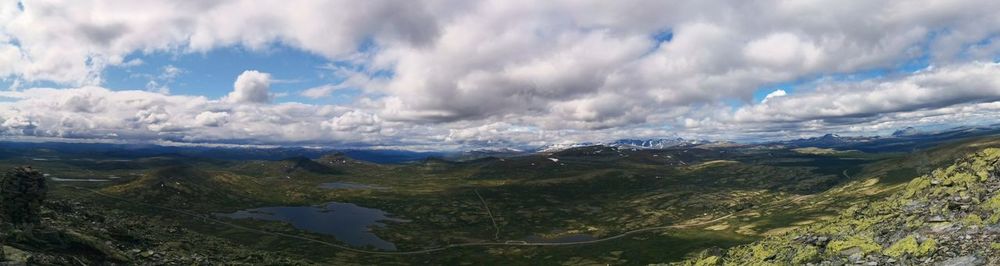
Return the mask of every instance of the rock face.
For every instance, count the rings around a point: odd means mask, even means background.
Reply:
[[[41,207],[47,192],[47,188],[44,176],[30,167],[17,167],[4,174],[0,183],[0,219],[4,222],[15,226],[32,225],[39,223]]]
[[[1000,149],[990,148],[961,159],[952,165],[914,179],[889,198],[854,205],[834,218],[747,245],[731,249],[720,255],[700,255],[680,264],[689,265],[841,265],[849,264],[872,265],[1000,265]]]

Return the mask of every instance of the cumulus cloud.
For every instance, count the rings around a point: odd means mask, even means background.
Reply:
[[[226,98],[227,101],[237,103],[268,103],[271,101],[270,88],[271,78],[270,74],[261,72],[254,70],[248,70],[243,72],[239,75],[234,83],[234,89]]]
[[[969,34],[949,34],[950,42],[973,44],[990,37],[982,32],[999,32],[1000,27],[983,30],[981,23],[998,23],[995,18],[976,17],[981,11],[969,3],[949,3],[947,11],[935,12],[919,7],[920,3],[870,2],[837,3],[818,1],[803,3],[772,1],[740,3],[705,1],[689,4],[663,4],[638,1],[631,4],[605,5],[596,2],[550,3],[529,6],[517,0],[479,4],[441,28],[440,37],[420,49],[388,44],[376,58],[397,75],[384,88],[390,96],[384,100],[383,116],[389,119],[440,122],[512,115],[559,117],[573,122],[560,124],[578,129],[601,127],[592,123],[594,118],[615,119],[624,123],[643,123],[651,120],[626,116],[671,112],[671,108],[684,105],[699,105],[734,98],[748,100],[759,87],[810,76],[887,68],[928,55],[939,56],[937,49],[923,50],[943,41],[932,37],[939,32],[965,32]],[[619,103],[637,107],[627,113],[618,108],[569,107],[574,104],[595,103],[610,98],[628,99]],[[948,54],[934,62],[943,65],[975,59]],[[652,36],[663,31],[671,31],[673,38],[667,42],[656,41]]]
[[[894,79],[825,84],[810,92],[799,93],[769,100],[756,105],[741,108],[734,113],[733,119],[737,121],[759,122],[780,121],[798,121],[847,117],[865,117],[882,115],[888,113],[916,111],[922,109],[936,109],[962,103],[989,102],[1000,100],[1000,63],[971,63],[964,65],[934,68],[900,78]]]
[[[966,64],[929,68],[911,74],[866,80],[824,80],[811,89],[804,89],[779,97],[770,97],[765,101],[732,109],[719,106],[711,106],[700,108],[684,114],[683,124],[687,133],[733,138],[737,137],[755,139],[783,137],[800,137],[831,132],[866,134],[885,133],[908,126],[948,126],[989,124],[1000,103],[1000,64],[991,62],[973,62]],[[738,130],[739,134],[719,134]]]
[[[323,123],[323,127],[338,131],[358,131],[368,133],[376,132],[380,130],[380,120],[377,115],[369,114],[358,111],[350,111]]]
[[[0,96],[17,100],[9,102],[0,102],[0,134],[11,136],[59,137],[68,138],[113,138],[131,140],[164,140],[190,142],[208,142],[270,144],[317,143],[333,144],[348,141],[373,141],[386,137],[371,128],[378,119],[355,114],[351,110],[334,106],[287,103],[263,105],[250,105],[196,96],[170,95],[141,91],[113,91],[102,87],[88,86],[71,89],[48,89],[38,88],[21,91],[1,91]],[[330,122],[330,117],[339,117],[333,121],[337,128],[324,129],[315,126]]]
[[[17,101],[0,103],[0,114],[6,134],[33,134],[51,136],[102,136],[123,131],[122,135],[193,140],[267,140],[279,142],[378,141],[393,135],[405,142],[528,143],[570,139],[593,140],[619,137],[738,132],[775,135],[834,130],[880,130],[907,122],[968,121],[974,117],[943,113],[987,109],[998,99],[995,62],[1000,50],[1000,2],[970,0],[948,1],[666,1],[555,1],[497,0],[472,2],[444,0],[410,1],[196,1],[118,1],[26,2],[0,1],[0,76],[15,83],[50,80],[71,89],[30,89],[9,93]],[[238,76],[230,94],[221,99],[169,94],[165,76],[148,87],[161,94],[109,90],[101,87],[105,67],[139,65],[130,55],[153,52],[192,53],[238,46],[253,51],[266,50],[277,44],[330,59],[329,70],[340,82],[292,92],[307,98],[324,98],[346,87],[363,91],[357,102],[342,106],[273,103],[270,74],[249,70]],[[758,103],[751,102],[757,90],[777,84],[815,79],[814,88],[774,91]],[[836,80],[841,76],[888,69],[886,77],[864,80]],[[901,66],[927,63],[935,68],[913,73],[892,70]],[[46,94],[46,99],[23,95],[26,91]],[[164,76],[183,74],[164,68]]]
[[[436,6],[453,6],[446,3],[401,2],[380,0],[359,2],[349,1],[198,1],[194,2],[152,1],[142,3],[108,0],[58,2],[5,0],[0,2],[0,57],[5,63],[0,69],[0,76],[12,75],[28,81],[45,80],[77,85],[101,83],[100,73],[106,66],[126,64],[125,57],[134,52],[166,51],[201,52],[225,46],[239,45],[258,50],[277,42],[333,58],[343,57],[355,53],[358,44],[372,37],[418,45],[436,36],[436,20],[428,11]]]
[[[211,127],[218,127],[228,122],[229,113],[225,112],[216,112],[206,111],[199,114],[195,117],[195,123],[202,126]]]

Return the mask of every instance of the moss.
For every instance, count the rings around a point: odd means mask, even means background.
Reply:
[[[904,238],[900,240],[893,244],[882,253],[892,257],[900,257],[906,254],[915,252],[919,246],[916,240],[916,238],[911,235]]]
[[[937,247],[936,244],[936,240],[932,239],[927,239],[922,243],[918,249],[913,255],[917,257],[921,257],[929,255],[935,251]]]
[[[936,241],[932,239],[928,239],[921,243],[919,245],[916,238],[913,234],[898,241],[883,251],[883,254],[893,257],[901,257],[907,254],[917,257],[920,257],[928,255],[936,249]]]
[[[970,214],[963,218],[962,223],[968,226],[982,226],[984,223],[983,219],[978,215],[976,214]]]
[[[843,239],[831,241],[828,245],[828,247],[831,251],[838,252],[852,248],[857,247],[861,249],[863,253],[867,254],[873,252],[877,252],[881,250],[881,247],[870,237],[850,236]]]
[[[1000,194],[994,196],[989,199],[984,203],[981,206],[986,209],[994,212],[995,213],[1000,212]]]
[[[881,253],[888,256],[897,258],[907,254],[909,254],[915,257],[920,257],[927,256],[937,248],[937,241],[930,239],[925,240],[924,243],[917,244],[917,237],[910,235],[894,243]]]
[[[930,178],[926,176],[922,176],[914,179],[906,185],[905,191],[903,195],[904,198],[911,198],[931,185]]]
[[[991,249],[996,250],[1000,250],[1000,243],[993,242],[995,243],[991,243],[991,246],[990,244]]]
[[[697,261],[694,265],[697,266],[711,266],[718,265],[721,259],[717,256],[710,256],[705,258],[704,258]]]
[[[767,259],[776,255],[777,251],[776,249],[763,245],[753,245],[750,250],[752,258],[757,261],[763,261]]]
[[[814,261],[819,257],[818,249],[815,246],[803,246],[797,250],[793,258],[791,263],[799,265]]]
[[[924,219],[920,217],[914,216],[910,216],[908,217],[907,217],[905,222],[904,225],[905,226],[909,229],[915,229],[920,227],[924,225],[925,223]]]
[[[979,182],[979,177],[976,176],[969,173],[963,172],[958,172],[950,176],[948,180],[952,182],[953,185],[960,185],[962,186],[977,182]]]
[[[843,216],[853,216],[861,209],[860,206],[854,205],[856,206],[852,206],[844,210],[842,213]]]

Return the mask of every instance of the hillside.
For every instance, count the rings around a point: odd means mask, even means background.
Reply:
[[[814,147],[794,148],[768,146],[710,147],[679,147],[664,149],[627,149],[603,146],[577,147],[556,152],[460,161],[432,158],[405,164],[381,164],[357,160],[343,154],[333,154],[314,159],[299,156],[281,160],[215,160],[151,157],[126,160],[103,157],[79,157],[56,152],[25,154],[0,161],[5,166],[31,164],[50,177],[53,198],[46,204],[43,224],[84,234],[101,241],[82,245],[90,251],[77,255],[39,243],[17,243],[15,247],[40,259],[80,259],[87,263],[106,262],[121,252],[129,262],[148,263],[171,261],[254,262],[245,253],[320,265],[388,264],[411,265],[497,264],[510,265],[643,265],[651,263],[727,262],[731,265],[818,263],[837,264],[855,259],[886,264],[890,261],[920,263],[929,258],[936,262],[951,258],[946,251],[936,251],[917,258],[885,256],[892,245],[912,234],[917,247],[933,237],[936,249],[950,243],[917,227],[881,232],[875,230],[931,219],[932,206],[948,196],[929,193],[935,186],[949,189],[963,187],[972,203],[946,213],[933,212],[952,224],[964,225],[954,233],[966,235],[964,221],[974,213],[986,226],[993,215],[976,205],[989,199],[988,190],[969,190],[969,184],[938,178],[910,198],[931,195],[913,202],[926,211],[909,213],[897,211],[909,201],[897,200],[914,178],[923,174],[950,176],[968,166],[947,167],[987,147],[1000,147],[1000,137],[957,140],[931,148],[904,153],[882,153]],[[355,226],[333,234],[325,227],[337,214],[380,213],[388,217],[372,224]],[[346,235],[358,233],[395,245],[396,252],[369,254],[380,250],[358,243],[366,238]],[[284,210],[288,216],[257,219],[233,218],[232,214],[272,215]],[[851,242],[869,235],[871,246],[850,246]],[[879,208],[884,199],[904,202]],[[947,250],[964,256],[960,244]],[[966,240],[974,251],[984,243]],[[218,256],[204,256],[206,250],[216,250]],[[841,217],[840,212],[850,209],[853,216]],[[554,242],[564,246],[544,246]]]
[[[960,159],[950,166],[940,168],[927,175],[918,177],[906,184],[905,188],[886,199],[862,203],[841,212],[838,216],[753,243],[725,251],[708,250],[678,265],[777,265],[800,264],[837,265],[848,263],[876,265],[893,264],[909,265],[939,263],[946,265],[995,265],[1000,263],[1000,193],[1000,149],[989,148]]]

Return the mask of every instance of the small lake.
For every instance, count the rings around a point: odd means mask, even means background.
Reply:
[[[67,178],[49,177],[52,181],[57,182],[107,182],[112,180],[106,179],[95,179],[87,178],[83,179],[71,178]]]
[[[374,189],[387,189],[387,187],[384,187],[364,184],[344,182],[332,182],[330,183],[324,183],[319,186],[320,188],[329,189],[342,189],[353,190]]]
[[[349,245],[357,247],[372,247],[382,250],[396,250],[395,245],[376,236],[370,229],[374,227],[385,227],[384,221],[397,222],[408,222],[407,220],[391,218],[388,213],[381,210],[363,207],[349,203],[330,202],[324,205],[318,206],[283,207],[268,207],[239,211],[227,214],[215,214],[219,216],[234,219],[251,219],[267,221],[277,221],[287,223],[298,229],[320,234],[330,235]]]

